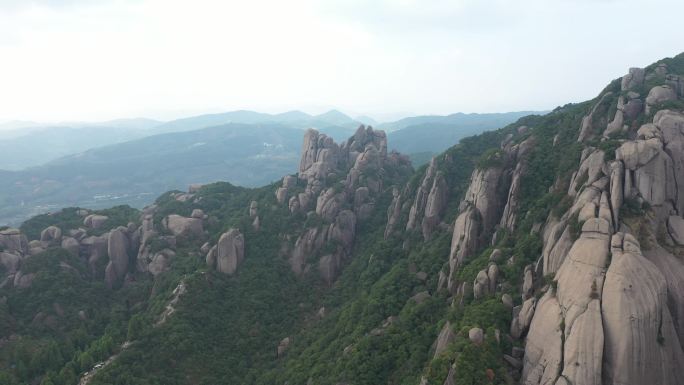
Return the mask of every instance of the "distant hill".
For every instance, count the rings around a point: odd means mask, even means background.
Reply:
[[[443,116],[421,116],[405,118],[394,122],[381,124],[377,127],[388,131],[388,146],[404,154],[427,153],[439,153],[459,142],[462,138],[490,130],[501,128],[515,121],[524,116],[536,114],[544,114],[539,112],[522,111],[518,112],[483,114],[467,114],[459,113]]]
[[[140,206],[147,204],[162,192],[173,189],[185,189],[190,184],[227,180],[242,186],[259,186],[264,185],[296,170],[303,131],[277,124],[262,124],[252,125],[235,123],[191,131],[156,135],[124,143],[107,146],[64,157],[39,167],[17,172],[0,172],[3,182],[0,186],[0,224],[11,223],[36,213],[48,211],[52,208],[76,205],[90,207],[102,207],[122,203]]]

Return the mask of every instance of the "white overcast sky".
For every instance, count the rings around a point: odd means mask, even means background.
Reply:
[[[0,120],[100,120],[143,116],[165,120],[189,114],[244,109],[272,112],[299,109],[315,113],[332,106],[351,113],[382,117],[388,114],[445,114],[455,112],[491,112],[551,109],[558,105],[593,98],[611,79],[621,76],[631,66],[642,66],[684,50],[684,0],[647,0],[493,0],[331,0],[0,0]]]

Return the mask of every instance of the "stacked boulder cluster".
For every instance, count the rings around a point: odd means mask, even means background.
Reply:
[[[314,267],[309,256],[320,256],[317,266],[320,275],[328,284],[332,283],[339,273],[342,263],[350,255],[355,238],[357,224],[370,216],[375,207],[377,196],[384,190],[383,181],[388,170],[410,170],[410,163],[407,157],[387,151],[386,133],[361,125],[352,137],[340,146],[331,138],[310,128],[305,134],[298,176],[286,176],[275,194],[279,204],[287,204],[291,214],[304,214],[309,218],[316,217],[320,220],[304,230],[301,234],[295,236],[294,245],[289,239],[284,242],[283,249],[294,272],[300,276]]]
[[[76,212],[83,217],[83,226],[76,229],[63,230],[56,226],[49,226],[42,231],[39,240],[28,241],[26,236],[17,229],[6,229],[0,232],[0,261],[5,269],[5,277],[0,283],[0,287],[11,285],[17,288],[30,288],[35,274],[21,270],[23,261],[52,247],[60,247],[77,257],[81,257],[89,267],[91,276],[96,277],[103,273],[107,287],[114,288],[134,280],[134,273],[149,273],[156,276],[168,270],[172,259],[176,256],[175,248],[178,239],[201,239],[207,237],[204,227],[208,217],[201,209],[194,209],[190,217],[171,214],[160,220],[161,232],[154,226],[154,215],[157,206],[152,205],[144,209],[141,215],[139,226],[132,222],[125,226],[114,227],[109,225],[110,220],[107,216],[95,214],[81,208]],[[239,231],[232,229],[220,238],[219,244],[209,250],[208,243],[203,246],[208,253],[206,262],[222,273],[232,274],[244,256],[244,241]],[[189,193],[174,193],[175,200],[184,201],[194,198],[198,186],[191,186]],[[77,271],[63,260],[59,265],[64,269]],[[103,272],[99,266],[105,263]]]
[[[559,214],[552,211],[544,222],[536,223],[531,230],[543,240],[543,250],[536,263],[526,266],[522,278],[520,305],[505,291],[511,285],[500,277],[500,263],[514,263],[513,257],[506,259],[501,250],[494,249],[488,267],[479,272],[473,282],[460,282],[457,274],[464,261],[497,242],[503,231],[512,232],[516,226],[522,178],[528,170],[528,155],[535,145],[534,131],[523,126],[518,129],[518,144],[509,136],[494,155],[497,161],[473,171],[469,186],[454,223],[449,262],[440,274],[438,290],[446,290],[454,300],[452,306],[462,305],[465,299],[497,294],[513,314],[508,338],[522,345],[503,357],[508,364],[511,376],[526,384],[577,385],[622,384],[684,384],[684,218],[684,112],[661,108],[663,103],[684,99],[684,77],[668,74],[667,65],[661,64],[650,70],[632,69],[622,78],[619,97],[606,90],[582,120],[578,140],[583,146],[580,162],[568,183],[558,179],[550,189],[568,195],[569,209]],[[428,168],[410,209],[406,230],[420,228],[426,240],[439,223],[446,204],[443,196],[446,189],[433,160]],[[388,211],[387,236],[397,231],[403,193],[397,193]],[[455,337],[448,322],[435,342],[437,357]],[[608,139],[617,142],[614,154],[595,145]],[[663,84],[652,87],[645,98],[639,93],[656,77],[664,79]],[[468,337],[477,344],[483,329],[474,328]],[[458,369],[454,366],[443,384],[451,384]],[[617,104],[613,110],[605,107],[607,99]],[[639,210],[621,219],[621,211]],[[637,117],[647,118],[648,123],[637,125]],[[613,116],[599,116],[608,111],[615,111]]]

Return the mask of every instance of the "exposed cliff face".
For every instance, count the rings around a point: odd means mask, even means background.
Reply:
[[[523,381],[528,384],[553,383],[561,378],[571,384],[601,384],[678,383],[682,381],[681,290],[676,278],[684,271],[684,264],[663,247],[675,246],[678,230],[667,232],[668,222],[679,223],[682,213],[681,181],[684,177],[681,164],[684,117],[679,111],[661,110],[654,114],[652,121],[632,130],[624,127],[624,132],[632,132],[634,139],[623,141],[615,151],[615,161],[607,161],[604,151],[585,148],[578,169],[572,177],[568,194],[574,197],[574,203],[560,219],[549,218],[544,234],[544,274],[555,273],[556,290],[547,292],[537,309],[528,334]],[[669,87],[654,86],[646,99],[646,112],[659,103],[677,98]],[[623,92],[643,85],[644,70],[633,70],[622,81]],[[583,225],[580,237],[573,242],[567,223],[573,216]],[[647,208],[635,217],[632,212],[627,219],[620,214],[624,204],[637,205]],[[552,340],[560,343],[560,349],[545,347],[543,340],[554,333],[559,335]],[[604,136],[609,138],[615,131],[614,122],[623,118],[618,116],[607,127]],[[637,234],[648,242],[645,253],[633,234]],[[618,102],[618,115],[624,103],[621,97]],[[564,328],[557,327],[560,319]]]

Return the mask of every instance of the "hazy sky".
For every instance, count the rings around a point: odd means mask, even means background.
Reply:
[[[625,73],[629,66],[642,66],[684,50],[684,29],[681,24],[684,0],[647,0],[517,0],[513,1],[459,0],[325,0],[0,0],[0,120],[98,120],[141,116],[166,119],[188,114],[243,109],[276,112],[297,108],[312,112],[334,106],[348,112],[375,115],[400,112],[413,114],[550,109],[558,105],[593,98],[608,81]]]

